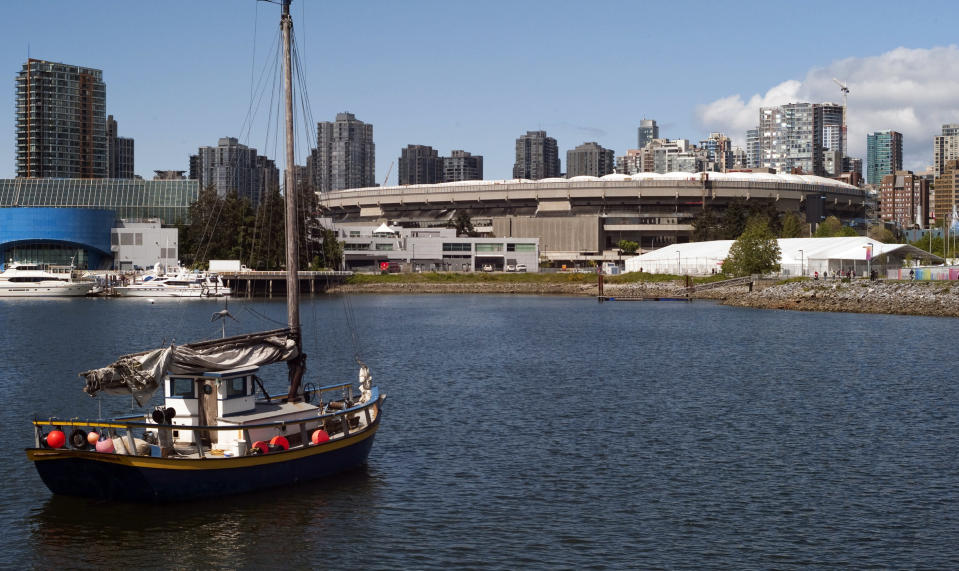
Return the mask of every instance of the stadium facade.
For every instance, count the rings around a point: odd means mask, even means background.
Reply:
[[[337,223],[388,223],[409,228],[424,228],[450,225],[464,211],[481,234],[499,237],[538,238],[542,258],[556,262],[607,259],[618,257],[617,245],[620,240],[636,241],[644,252],[692,240],[694,218],[706,208],[719,215],[732,203],[758,201],[774,205],[779,211],[800,213],[812,226],[831,214],[846,222],[864,218],[868,199],[863,190],[836,180],[816,176],[744,172],[724,173],[677,173],[644,173],[631,175],[615,174],[598,177],[551,178],[538,180],[467,181],[441,184],[365,188],[319,193],[320,207]]]

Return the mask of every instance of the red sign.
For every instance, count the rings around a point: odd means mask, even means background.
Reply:
[[[389,262],[380,262],[380,269],[384,271],[385,271],[389,269]]]

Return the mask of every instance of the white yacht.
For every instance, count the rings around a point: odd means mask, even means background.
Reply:
[[[84,296],[90,294],[96,285],[95,281],[75,279],[74,270],[71,266],[45,266],[37,264],[9,263],[0,275],[0,297],[43,297]]]
[[[212,297],[220,297],[232,295],[231,288],[225,286],[219,274],[199,273],[176,273],[174,274],[146,275],[143,279],[132,284],[113,288],[117,295],[123,297],[186,297],[191,298]]]

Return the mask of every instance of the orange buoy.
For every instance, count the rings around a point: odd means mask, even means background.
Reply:
[[[99,440],[100,435],[96,431],[92,431],[87,434],[87,441],[90,445],[95,446]]]
[[[102,440],[98,440],[95,446],[97,452],[104,453],[111,453],[115,452],[115,448],[111,438],[106,438]]]
[[[49,447],[57,449],[63,447],[66,441],[66,438],[63,432],[59,430],[53,430],[46,435],[46,442]]]
[[[311,440],[313,444],[318,444],[326,442],[330,440],[329,434],[323,429],[320,429],[313,432]]]
[[[251,450],[258,449],[260,454],[269,454],[269,447],[267,443],[263,441],[256,441],[251,445]]]
[[[270,442],[270,445],[281,447],[285,450],[289,450],[289,445],[288,441],[285,437],[277,435],[273,437]]]

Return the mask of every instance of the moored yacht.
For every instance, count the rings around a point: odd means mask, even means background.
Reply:
[[[114,292],[121,297],[220,297],[232,295],[231,288],[225,286],[220,276],[216,274],[198,273],[177,273],[175,274],[163,274],[155,276],[149,275],[142,280],[129,285],[115,287]]]
[[[76,279],[74,267],[66,266],[46,266],[38,264],[9,263],[0,275],[0,297],[43,297],[84,296],[90,293],[97,284],[93,281]]]

